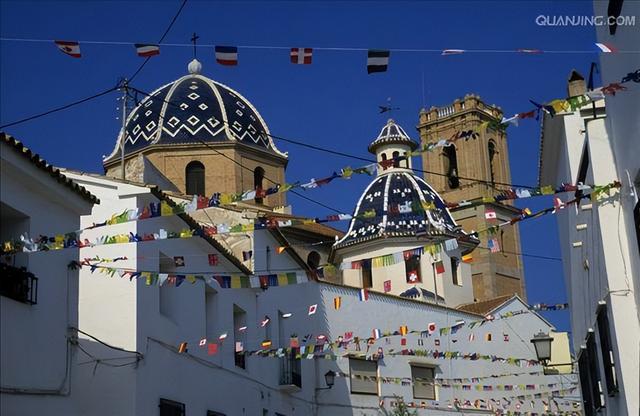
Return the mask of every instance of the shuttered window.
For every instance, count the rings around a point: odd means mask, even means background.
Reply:
[[[353,358],[349,358],[350,375],[351,385],[351,394],[367,394],[378,395],[377,369],[377,361],[372,361]]]
[[[435,370],[433,367],[429,367],[416,365],[411,365],[411,374],[413,385],[413,396],[417,399],[423,399],[436,400],[435,385],[433,384],[435,376]]]

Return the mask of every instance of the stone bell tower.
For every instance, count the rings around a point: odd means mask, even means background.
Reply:
[[[472,137],[458,139],[453,146],[443,147],[422,154],[423,168],[425,178],[446,201],[453,202],[478,198],[485,198],[483,205],[451,209],[452,215],[465,231],[482,230],[518,215],[519,211],[510,202],[504,203],[491,202],[488,198],[506,188],[503,184],[511,183],[506,131],[492,127],[480,128],[483,122],[500,122],[503,115],[500,107],[485,104],[478,95],[467,94],[463,99],[457,99],[450,105],[420,111],[418,128],[422,145],[442,139],[449,139],[458,133],[472,130],[478,134]],[[500,296],[517,294],[526,300],[522,256],[512,253],[521,253],[518,225],[502,227],[496,235],[489,237],[485,232],[479,235],[482,244],[473,252],[472,275],[474,297],[478,302]],[[492,253],[487,248],[488,238],[496,238],[500,246],[500,252]],[[491,212],[495,212],[496,219],[491,218]],[[470,180],[466,178],[477,179],[481,182]]]

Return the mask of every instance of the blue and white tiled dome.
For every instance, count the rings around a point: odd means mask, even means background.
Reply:
[[[189,74],[156,90],[149,96],[143,99],[128,116],[125,129],[125,155],[133,153],[152,145],[174,145],[195,144],[203,142],[236,142],[251,146],[284,157],[288,156],[276,148],[269,134],[268,127],[254,106],[238,92],[229,87],[199,74],[201,66],[195,59],[189,66]],[[121,131],[113,152],[103,162],[107,163],[119,157],[122,135]]]
[[[441,197],[421,178],[415,175],[410,171],[395,171],[382,174],[373,180],[365,190],[358,202],[346,235],[334,245],[337,248],[381,237],[407,237],[421,235],[464,235],[454,220]],[[417,211],[411,207],[421,207],[425,203],[432,203],[436,208],[424,211]],[[365,212],[375,210],[375,216],[368,218],[361,217]]]

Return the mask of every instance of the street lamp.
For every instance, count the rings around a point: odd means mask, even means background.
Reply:
[[[330,370],[324,375],[326,384],[330,390],[330,388],[332,388],[335,382],[335,378],[336,374],[334,371]]]
[[[551,345],[553,338],[541,331],[534,335],[533,339],[529,341],[534,344],[534,346],[538,360],[545,366],[551,358]]]

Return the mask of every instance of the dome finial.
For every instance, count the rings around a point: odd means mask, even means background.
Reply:
[[[201,73],[202,68],[202,64],[196,59],[194,58],[188,65],[188,69],[189,73],[193,75],[197,75]]]

